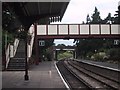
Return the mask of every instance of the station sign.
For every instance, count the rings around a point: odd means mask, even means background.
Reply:
[[[119,45],[120,41],[118,40],[114,40],[114,45]]]
[[[45,41],[43,40],[39,40],[39,46],[45,46]]]

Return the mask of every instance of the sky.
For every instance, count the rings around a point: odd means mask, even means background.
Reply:
[[[88,13],[91,17],[94,11],[95,7],[97,7],[97,8],[100,13],[101,18],[103,19],[107,17],[108,13],[111,13],[112,16],[114,16],[116,10],[117,11],[118,9],[118,3],[120,0],[70,0],[70,2],[63,17],[61,22],[56,22],[51,24],[81,24],[83,21],[86,22],[86,17]],[[59,44],[63,44],[62,43],[66,45],[74,45],[73,42],[75,40],[66,40],[58,39],[60,40],[56,40],[53,42],[57,44],[55,45]]]

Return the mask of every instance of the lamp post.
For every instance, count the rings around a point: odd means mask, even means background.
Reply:
[[[25,71],[24,80],[29,80],[28,69],[28,57],[27,50],[28,42],[27,31],[25,31]]]
[[[27,31],[23,29],[22,24],[20,28],[18,31],[19,35],[18,33],[18,37],[21,39],[24,39],[25,45],[25,71],[24,80],[29,80],[28,71],[28,64],[27,60],[28,62],[27,58],[28,60],[27,49],[28,38],[27,35]]]

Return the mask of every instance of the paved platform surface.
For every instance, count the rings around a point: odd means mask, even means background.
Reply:
[[[118,64],[111,63],[98,61],[87,60],[83,60],[79,59],[78,60],[87,62],[92,63],[98,65],[100,65],[106,67],[110,67],[111,68],[120,70],[120,63]]]
[[[44,61],[46,62],[41,62],[40,64],[36,66],[37,65],[33,65],[30,67],[29,74],[30,80],[28,81],[24,81],[24,71],[4,71],[2,74],[2,84],[3,88],[64,88],[64,89],[66,88],[58,73],[57,72],[57,71],[54,64],[56,62],[52,61]]]

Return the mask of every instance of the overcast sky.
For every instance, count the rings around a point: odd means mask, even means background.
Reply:
[[[80,23],[78,24],[82,23],[82,21],[86,22],[86,17],[88,13],[90,16],[93,14],[95,7],[95,5],[98,9],[100,13],[101,18],[104,19],[108,14],[109,13],[113,14],[111,15],[114,16],[116,10],[117,12],[118,8],[118,3],[120,0],[70,0],[70,2],[65,13],[61,22],[57,22],[54,24],[75,24]],[[68,40],[70,41],[66,40],[65,41],[61,40],[55,40],[56,45],[59,44],[63,43],[67,45],[73,45],[73,40]]]

